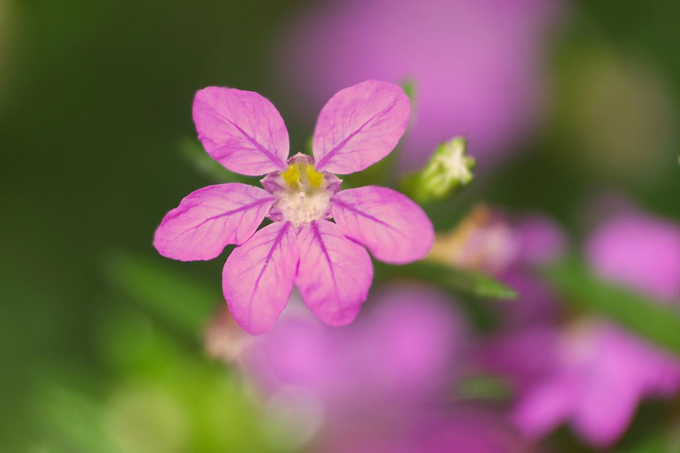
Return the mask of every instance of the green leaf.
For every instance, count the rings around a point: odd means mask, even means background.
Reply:
[[[379,263],[375,263],[376,279],[388,279],[392,277],[406,277],[427,282],[459,294],[475,296],[481,298],[514,299],[519,296],[513,289],[493,278],[481,272],[467,270],[427,261],[423,261],[399,266],[389,266]]]
[[[564,297],[566,302],[578,308],[594,312],[612,320],[631,331],[680,356],[680,316],[676,310],[637,292],[609,283],[597,279],[588,270],[584,264],[574,259],[570,259],[550,269],[546,273],[547,277]]]
[[[156,314],[161,316],[176,326],[189,332],[193,335],[199,335],[206,320],[218,304],[224,301],[217,282],[214,287],[192,278],[185,273],[174,270],[161,258],[151,258],[135,254],[119,252],[111,255],[105,260],[105,275],[110,284],[132,299],[142,304]]]

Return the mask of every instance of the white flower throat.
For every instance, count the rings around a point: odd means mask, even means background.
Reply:
[[[307,225],[313,221],[330,218],[330,199],[339,189],[341,181],[335,175],[325,172],[318,172],[314,167],[314,160],[309,155],[297,154],[289,159],[287,169],[282,172],[273,172],[266,176],[262,181],[264,188],[275,196],[277,200],[269,214],[270,219],[277,221],[289,221],[296,227]]]

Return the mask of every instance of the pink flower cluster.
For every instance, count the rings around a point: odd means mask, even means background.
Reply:
[[[461,225],[451,240],[439,238],[435,249],[439,254],[442,246],[458,264],[474,267],[490,264],[497,276],[516,288],[522,297],[513,303],[493,304],[501,322],[490,335],[475,334],[464,314],[446,295],[427,287],[404,284],[374,293],[371,308],[347,329],[330,329],[305,312],[296,312],[296,296],[281,322],[265,335],[252,339],[241,351],[238,362],[270,401],[280,401],[283,394],[312,403],[319,420],[313,427],[313,451],[336,452],[365,452],[474,451],[494,453],[541,451],[538,441],[562,424],[569,423],[577,435],[598,448],[609,448],[624,434],[643,399],[672,397],[680,392],[680,360],[610,322],[588,315],[565,322],[558,296],[535,275],[534,265],[545,265],[560,258],[566,242],[558,226],[545,216],[531,215],[514,222],[488,208],[476,209]],[[638,212],[628,212],[610,217],[588,240],[585,253],[596,274],[655,296],[663,303],[677,304],[680,293],[680,227]],[[480,375],[505,379],[512,389],[506,404],[488,406],[476,400],[458,400],[464,381]],[[463,247],[454,247],[464,236]]]
[[[556,296],[542,283],[524,269],[516,266],[502,277],[523,296],[504,315],[502,325],[494,334],[479,345],[477,359],[485,368],[510,378],[518,395],[511,414],[512,421],[527,438],[536,439],[544,436],[563,423],[568,422],[580,437],[600,448],[610,447],[624,434],[642,400],[649,398],[671,397],[680,391],[680,361],[667,353],[611,322],[589,315],[565,324],[560,320],[560,307]],[[672,223],[630,210],[612,215],[592,234],[586,245],[586,256],[594,271],[603,278],[648,294],[666,304],[677,304],[680,293],[680,228]],[[536,251],[547,250],[550,237],[556,238],[555,233],[535,223],[528,231],[525,223],[519,236],[546,243],[542,248],[529,247]]]
[[[288,394],[311,403],[323,425],[315,430],[316,447],[311,450],[332,453],[405,453],[467,451],[479,453],[504,453],[525,451],[526,444],[500,416],[479,406],[469,407],[448,402],[447,395],[460,379],[463,360],[469,347],[469,330],[464,315],[452,306],[446,295],[427,287],[402,284],[376,292],[370,307],[355,323],[345,329],[331,329],[291,306],[276,326],[264,335],[256,338],[245,350],[243,356],[245,368],[269,400],[277,400]]]
[[[540,377],[529,383],[514,412],[515,421],[525,434],[532,437],[541,436],[563,422],[568,421],[579,435],[595,446],[608,448],[621,437],[630,423],[640,402],[648,398],[670,397],[680,392],[680,360],[608,321],[592,317],[580,321],[555,335],[552,342],[553,359]],[[680,294],[680,226],[639,212],[623,212],[615,215],[597,229],[587,243],[586,252],[594,271],[603,278],[648,294],[663,303],[677,305]]]

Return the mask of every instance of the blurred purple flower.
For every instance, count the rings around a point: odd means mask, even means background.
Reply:
[[[598,447],[608,447],[621,437],[630,422],[638,404],[645,397],[670,396],[678,391],[680,383],[680,367],[677,361],[648,345],[643,341],[608,323],[593,320],[576,326],[564,333],[556,350],[557,362],[555,369],[526,392],[515,409],[513,417],[520,430],[529,437],[542,436],[564,421],[571,421],[576,432],[587,441]]]
[[[666,302],[676,301],[680,293],[680,225],[645,215],[629,211],[617,214],[594,233],[587,246],[587,255],[595,270],[601,277],[652,295]]]
[[[474,355],[475,363],[484,372],[506,377],[515,393],[521,395],[554,368],[556,361],[555,352],[560,336],[558,326],[559,306],[556,295],[536,277],[526,272],[517,272],[507,274],[504,281],[516,290],[520,296],[510,307],[504,306],[496,307],[501,315],[500,325],[493,333],[477,343]]]
[[[484,164],[512,148],[532,127],[538,118],[544,92],[544,81],[541,55],[544,45],[543,34],[554,23],[561,1],[522,0],[510,2],[499,0],[433,0],[424,2],[416,0],[337,0],[326,3],[306,14],[287,28],[283,53],[278,46],[277,69],[287,72],[287,91],[294,91],[296,101],[306,95],[315,108],[338,88],[369,78],[379,78],[397,83],[409,77],[416,82],[416,109],[403,158],[407,168],[422,164],[439,143],[456,135],[464,135],[470,138],[472,154]]]
[[[327,453],[448,453],[454,452],[477,453],[528,453],[535,450],[529,448],[510,427],[505,424],[499,417],[487,411],[473,408],[460,408],[450,414],[429,414],[417,420],[404,430],[372,441],[363,439],[346,439],[338,446],[323,451]]]
[[[290,145],[286,126],[273,104],[257,93],[222,87],[209,87],[199,91],[194,98],[193,116],[200,139],[209,155],[231,171],[247,175],[267,175],[262,181],[263,189],[238,183],[209,186],[191,193],[164,217],[155,234],[153,244],[161,255],[183,261],[215,259],[229,243],[237,245],[226,261],[223,271],[223,292],[233,318],[245,330],[255,335],[272,327],[287,304],[294,286],[298,287],[307,306],[328,325],[345,325],[354,320],[367,296],[373,278],[373,266],[366,248],[378,259],[391,263],[405,263],[424,258],[431,248],[434,236],[433,226],[424,211],[406,196],[388,188],[371,186],[340,191],[341,180],[334,175],[358,172],[379,161],[391,152],[405,131],[410,113],[409,99],[401,88],[393,84],[371,80],[341,90],[330,99],[319,114],[313,140],[313,157],[300,154],[288,158]],[[256,231],[266,216],[275,222]]]
[[[460,357],[465,346],[466,328],[463,320],[452,308],[446,297],[431,289],[417,286],[403,286],[378,293],[370,309],[352,325],[341,329],[332,329],[303,313],[288,312],[272,330],[255,341],[246,352],[245,364],[253,378],[269,397],[294,390],[303,392],[320,403],[324,420],[323,435],[325,439],[344,437],[349,431],[370,435],[364,431],[400,425],[416,409],[428,404],[456,376],[453,366]]]
[[[535,213],[525,215],[514,220],[510,219],[499,210],[481,204],[474,207],[459,223],[452,231],[437,236],[432,250],[427,258],[457,267],[474,270],[480,270],[502,277],[507,273],[515,273],[520,269],[525,270],[531,267],[548,263],[557,260],[565,249],[565,238],[559,226],[551,218]]]
[[[539,265],[556,261],[564,253],[566,244],[564,234],[560,227],[550,218],[535,213],[523,216],[515,222],[515,229],[519,244],[519,257],[522,262],[528,264]]]
[[[437,237],[429,258],[459,267],[492,273],[517,291],[520,297],[511,304],[493,304],[492,308],[499,314],[500,325],[492,334],[476,342],[473,354],[473,368],[480,367],[478,371],[500,374],[509,378],[513,387],[520,390],[529,385],[551,367],[552,351],[548,346],[556,341],[558,335],[553,326],[557,320],[559,306],[552,291],[533,274],[533,267],[557,260],[564,251],[565,241],[562,231],[556,223],[547,217],[537,214],[524,215],[513,221],[509,219],[498,210],[481,205],[474,208],[458,225],[452,232]]]
[[[680,361],[620,328],[604,321],[591,319],[583,320],[561,334],[558,342],[553,341],[555,357],[552,370],[534,382],[522,396],[514,412],[514,419],[519,428],[530,437],[541,436],[565,421],[571,421],[576,433],[597,447],[607,447],[617,441],[627,428],[640,401],[648,397],[668,397],[680,391]],[[630,213],[618,215],[604,223],[592,236],[587,245],[587,253],[594,270],[602,277],[664,299],[668,303],[677,303],[677,297],[680,292],[680,228],[676,225],[642,214]]]

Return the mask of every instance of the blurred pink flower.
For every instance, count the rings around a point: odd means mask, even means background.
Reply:
[[[553,369],[534,382],[522,396],[514,412],[514,419],[518,427],[529,437],[538,437],[548,432],[564,421],[570,421],[576,432],[597,447],[607,447],[617,441],[627,428],[640,401],[648,397],[668,397],[680,391],[680,361],[620,328],[605,321],[591,319],[580,321],[559,335],[559,341],[553,341],[555,358],[552,362]],[[602,277],[664,299],[668,303],[676,303],[680,288],[680,228],[676,225],[642,214],[629,212],[610,219],[593,234],[587,245],[587,253],[594,270]]]
[[[559,306],[553,292],[534,275],[533,267],[556,261],[563,253],[566,241],[560,227],[550,218],[536,213],[520,216],[513,221],[498,210],[481,205],[474,208],[451,233],[438,237],[428,259],[435,259],[455,266],[492,273],[518,292],[520,298],[510,304],[498,304],[494,302],[490,308],[500,316],[500,325],[489,335],[476,342],[473,353],[473,370],[485,373],[499,374],[509,378],[513,387],[520,391],[549,369],[554,355],[550,346],[557,340],[558,333],[554,327],[559,313]]]
[[[556,261],[563,253],[566,241],[560,228],[552,219],[536,213],[524,215],[514,220],[503,214],[500,210],[481,204],[474,207],[451,232],[437,235],[434,246],[427,258],[457,267],[487,272],[502,277],[507,273],[515,273],[519,270]]]
[[[165,216],[155,233],[154,246],[162,256],[183,261],[215,259],[229,243],[238,245],[226,260],[223,272],[223,292],[233,318],[248,332],[258,334],[271,328],[288,302],[294,285],[298,287],[307,306],[328,325],[343,325],[352,322],[366,298],[372,281],[373,267],[366,246],[377,259],[391,263],[404,263],[424,258],[430,250],[434,235],[433,226],[421,208],[407,197],[390,189],[372,186],[340,191],[341,180],[333,173],[346,174],[365,169],[390,153],[406,129],[410,112],[409,99],[400,87],[380,81],[366,81],[340,91],[329,100],[318,117],[313,142],[313,157],[297,154],[287,160],[289,149],[288,132],[278,111],[268,100],[256,93],[221,87],[208,87],[198,92],[194,99],[193,116],[199,137],[209,155],[232,171],[247,175],[267,175],[262,181],[264,189],[237,183],[208,186],[192,193]],[[266,215],[275,222],[255,232]]]
[[[553,220],[543,215],[535,213],[524,215],[515,222],[515,229],[519,244],[519,257],[522,262],[526,264],[539,265],[556,261],[564,253],[566,246],[566,242],[563,231]]]
[[[375,296],[371,309],[350,326],[340,329],[331,329],[303,313],[288,312],[282,321],[269,332],[256,340],[246,352],[245,362],[247,369],[264,393],[270,396],[293,390],[304,392],[320,404],[324,421],[323,436],[325,440],[342,438],[350,432],[370,435],[369,430],[390,429],[401,425],[415,410],[433,402],[434,398],[455,376],[454,366],[465,348],[466,326],[444,295],[425,287],[402,286],[384,291]]]
[[[496,415],[484,410],[469,408],[459,408],[451,414],[429,414],[415,421],[407,428],[376,440],[356,439],[344,439],[340,445],[323,451],[327,453],[447,453],[455,452],[468,453],[527,453],[534,451],[508,426]]]
[[[542,436],[564,421],[570,421],[576,432],[587,441],[598,447],[608,447],[621,437],[631,420],[639,403],[643,398],[669,396],[677,392],[680,384],[680,367],[677,361],[639,339],[608,323],[592,320],[573,326],[571,330],[564,332],[555,351],[557,357],[555,369],[523,395],[514,411],[513,417],[520,430],[529,437]]]
[[[314,108],[338,88],[369,78],[379,78],[397,83],[411,77],[416,83],[416,110],[406,142],[404,164],[408,167],[422,164],[439,143],[460,134],[469,137],[471,153],[484,165],[516,146],[538,119],[544,91],[544,79],[541,54],[544,46],[544,31],[555,22],[561,1],[523,0],[509,2],[501,0],[429,0],[337,0],[324,3],[287,26],[282,46],[277,43],[277,71],[283,70],[287,77],[286,91],[294,91],[296,102],[306,95]]]
[[[617,214],[594,233],[587,246],[587,255],[595,270],[601,277],[652,295],[664,302],[677,302],[680,295],[680,225],[628,210]]]
[[[560,307],[555,293],[536,277],[525,271],[517,271],[505,275],[504,281],[517,291],[520,297],[509,306],[497,306],[497,311],[501,313],[499,326],[492,334],[478,341],[474,354],[475,363],[483,372],[506,377],[515,393],[520,395],[533,386],[548,373],[553,370],[556,362],[555,352],[560,336],[558,325]]]

